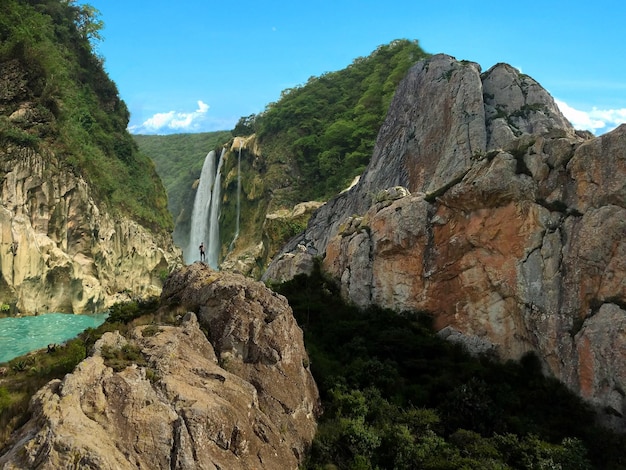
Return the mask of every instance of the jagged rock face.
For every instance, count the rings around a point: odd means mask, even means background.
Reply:
[[[398,310],[427,310],[435,316],[435,326],[450,336],[450,332],[461,333],[471,342],[491,345],[503,359],[516,359],[528,351],[537,351],[546,369],[588,400],[608,410],[615,426],[624,426],[626,375],[623,370],[626,349],[620,316],[626,314],[626,124],[599,138],[575,131],[557,109],[552,98],[536,82],[501,63],[481,75],[478,66],[441,55],[415,66],[398,89],[379,137],[370,165],[355,188],[333,199],[314,214],[306,231],[289,245],[266,272],[264,279],[286,279],[298,272],[291,259],[306,267],[303,258],[323,255],[323,267],[341,283],[344,296],[361,306],[375,304]],[[387,189],[396,185],[408,188],[408,195]]]
[[[186,469],[296,469],[315,434],[319,398],[315,384],[309,371],[302,336],[285,299],[273,293],[260,284],[237,275],[219,274],[198,263],[174,275],[165,285],[162,299],[177,311],[191,308],[179,326],[150,326],[137,327],[128,340],[117,333],[107,333],[96,343],[95,352],[61,381],[53,381],[37,393],[31,403],[32,418],[21,429],[0,461],[2,468],[24,469],[31,468],[51,469],[80,467],[117,470],[169,468]],[[132,365],[118,372],[106,366],[103,356],[129,345],[139,347],[147,365]],[[210,343],[201,330],[209,331]]]
[[[0,301],[14,305],[21,313],[52,312],[85,313],[101,311],[122,297],[122,293],[138,296],[158,295],[161,288],[161,276],[168,273],[170,268],[180,263],[180,252],[174,247],[171,237],[152,233],[126,217],[114,218],[94,201],[87,183],[62,167],[53,155],[43,155],[27,148],[8,148],[0,157],[0,268]]]

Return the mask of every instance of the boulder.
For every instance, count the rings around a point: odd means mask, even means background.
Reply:
[[[0,459],[0,467],[10,469],[96,468],[113,470],[170,468],[185,469],[297,469],[315,434],[319,405],[318,392],[310,372],[301,332],[285,299],[258,283],[237,275],[215,272],[198,262],[174,274],[164,286],[162,311],[167,315],[183,314],[178,325],[147,325],[135,327],[126,339],[117,332],[107,333],[96,343],[93,354],[63,379],[50,382],[33,397],[30,406],[31,419],[16,433]],[[111,357],[127,358],[127,363],[111,363]]]

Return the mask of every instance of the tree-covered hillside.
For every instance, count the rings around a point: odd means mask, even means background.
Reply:
[[[269,104],[261,115],[242,118],[235,129],[235,134],[242,134],[253,130],[258,134],[259,142],[263,151],[277,158],[292,157],[297,167],[297,187],[302,200],[325,200],[343,190],[354,177],[362,173],[370,159],[377,135],[397,86],[412,65],[428,56],[420,47],[417,41],[397,40],[389,44],[379,46],[370,56],[358,58],[345,69],[310,78],[306,84],[295,88],[284,90],[279,101]]]
[[[563,470],[626,469],[626,436],[598,426],[592,408],[554,378],[544,376],[537,356],[527,355],[518,362],[500,362],[488,356],[471,357],[462,346],[439,338],[433,331],[430,318],[426,313],[406,312],[400,314],[375,307],[363,311],[341,301],[340,287],[322,274],[318,265],[311,276],[300,275],[274,288],[286,296],[303,331],[312,371],[319,388],[324,412],[305,468],[311,470],[334,469],[423,469],[454,470],[558,469]]]
[[[120,99],[117,88],[105,72],[102,59],[94,53],[94,44],[98,39],[102,24],[94,7],[71,0],[1,0],[0,5],[0,151],[7,153],[16,148],[31,148],[44,155],[54,155],[61,164],[88,181],[98,199],[112,210],[127,214],[152,230],[172,230],[172,219],[167,209],[166,193],[151,160],[140,152],[127,130],[129,113],[124,102]]]
[[[263,238],[263,226],[266,214],[281,209],[291,209],[295,204],[310,200],[325,200],[343,190],[367,165],[372,154],[376,138],[397,85],[411,66],[428,55],[420,47],[417,41],[399,40],[379,47],[367,57],[358,58],[345,69],[310,78],[305,84],[284,91],[278,101],[269,104],[262,113],[241,118],[232,132],[233,137],[256,134],[257,138],[252,147],[242,152],[241,181],[242,194],[240,208],[242,225],[238,240],[241,246],[257,246]],[[193,201],[193,183],[200,175],[203,160],[208,152],[228,139],[230,131],[204,134],[183,134],[172,136],[135,136],[140,149],[154,159],[168,192],[170,210],[176,220],[175,241],[181,246],[186,246],[185,238]],[[223,178],[221,227],[224,234],[223,248],[233,240],[237,185],[233,178]],[[238,158],[226,158],[222,175],[233,174]],[[275,254],[267,252],[257,262],[260,267]]]

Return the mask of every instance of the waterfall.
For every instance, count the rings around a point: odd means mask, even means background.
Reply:
[[[232,251],[235,243],[239,235],[240,227],[240,208],[241,186],[241,153],[243,142],[243,140],[240,140],[239,153],[238,151],[237,174],[237,188],[236,211],[236,225],[234,237],[229,246],[229,251]]]
[[[210,203],[210,211],[208,233],[207,259],[208,265],[217,270],[220,250],[219,223],[220,208],[221,198],[221,170],[226,149],[223,148],[218,162]]]
[[[192,213],[189,240],[189,244],[185,253],[185,263],[190,264],[199,259],[199,245],[206,240],[208,233],[208,226],[210,222],[210,213],[212,192],[216,175],[215,162],[216,156],[215,151],[210,151],[207,155],[203,164],[199,182],[196,192]]]

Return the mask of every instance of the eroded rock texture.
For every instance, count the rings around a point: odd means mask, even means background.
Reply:
[[[277,256],[263,278],[283,280],[301,271],[295,266],[310,267],[306,260],[322,255],[324,268],[340,282],[346,298],[362,306],[374,304],[398,310],[425,310],[434,314],[438,330],[464,334],[470,342],[488,343],[504,359],[517,359],[530,350],[538,353],[546,370],[589,401],[608,411],[607,417],[615,426],[624,427],[626,376],[622,367],[626,359],[626,343],[622,320],[626,314],[626,124],[599,138],[574,130],[560,112],[551,97],[536,81],[501,63],[482,74],[478,65],[440,54],[413,67],[397,91],[379,136],[371,163],[356,186],[327,203],[313,215],[306,231]]]
[[[0,467],[8,469],[96,468],[113,470],[170,468],[177,469],[296,469],[314,436],[319,404],[318,392],[309,370],[301,332],[285,299],[273,293],[262,284],[237,275],[215,272],[198,262],[175,274],[166,282],[162,297],[166,310],[186,312],[179,326],[141,326],[134,329],[129,340],[118,333],[107,333],[96,344],[95,353],[62,380],[53,381],[38,392],[30,403],[32,417],[13,439],[13,444],[0,459]],[[116,351],[137,351],[140,359],[118,371],[108,367],[105,359]]]
[[[102,311],[116,301],[124,299],[124,293],[136,296],[159,295],[163,278],[173,266],[181,264],[181,255],[168,234],[155,234],[127,217],[115,217],[95,201],[87,183],[64,167],[54,155],[40,153],[28,148],[11,147],[0,151],[0,301],[14,306],[21,313],[49,312],[88,313]]]

